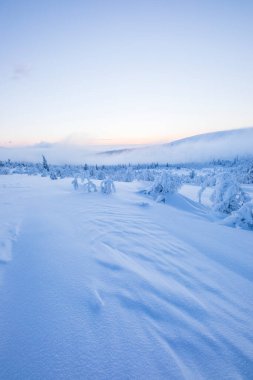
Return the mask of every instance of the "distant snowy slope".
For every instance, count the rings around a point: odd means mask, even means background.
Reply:
[[[15,148],[0,148],[0,160],[5,160],[9,159],[16,160],[23,160],[36,162],[41,161],[42,153],[46,156],[50,163],[61,164],[67,163],[74,164],[81,164],[85,162],[89,164],[100,164],[145,163],[153,162],[166,163],[206,162],[215,159],[232,159],[238,156],[244,156],[253,155],[253,128],[245,128],[236,130],[224,131],[198,135],[164,144],[154,145],[141,145],[115,146],[75,145],[67,143],[61,143],[49,144],[45,143],[32,146]]]
[[[227,131],[223,131],[193,136],[164,144],[136,148],[128,151],[123,154],[121,149],[117,152],[121,162],[124,160],[127,162],[143,162],[156,161],[160,163],[168,162],[171,163],[196,162],[208,161],[214,159],[232,159],[237,156],[244,156],[253,155],[253,128],[246,128],[242,129],[239,129]],[[115,160],[117,155],[115,149],[113,155]],[[111,151],[106,152],[111,156]]]
[[[212,159],[230,159],[236,156],[253,155],[253,128],[243,128],[245,129],[240,129],[210,133],[198,135],[172,142],[166,145],[175,155],[175,160],[177,160],[177,156],[184,156],[183,152],[188,151],[189,158],[193,157],[197,161]]]

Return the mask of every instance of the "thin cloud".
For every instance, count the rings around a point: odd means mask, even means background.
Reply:
[[[23,64],[24,63],[20,64],[16,64],[13,69],[13,72],[11,78],[13,80],[20,80],[24,78],[27,78],[30,74],[31,70],[31,66],[27,64]]]

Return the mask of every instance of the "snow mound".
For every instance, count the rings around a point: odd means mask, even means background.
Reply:
[[[181,211],[193,214],[199,216],[203,217],[207,217],[209,213],[207,208],[204,206],[188,198],[181,194],[167,194],[166,197],[166,204]]]

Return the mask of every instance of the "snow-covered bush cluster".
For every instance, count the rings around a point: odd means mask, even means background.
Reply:
[[[84,192],[88,193],[93,192],[97,192],[97,188],[95,184],[91,180],[87,178],[88,179],[82,179],[80,184],[79,185],[78,179],[79,178],[75,177],[72,182],[72,184],[75,190],[82,190]]]
[[[96,184],[89,179],[90,178],[82,179],[81,178],[81,183],[78,182],[78,178],[76,177],[72,180],[72,184],[74,188],[74,190],[79,190],[86,193],[97,192],[97,188]],[[100,188],[101,192],[105,194],[109,194],[116,191],[115,185],[112,179],[107,178],[103,180],[102,180],[100,184]]]

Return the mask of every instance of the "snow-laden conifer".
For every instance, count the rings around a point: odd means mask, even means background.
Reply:
[[[116,191],[116,190],[113,180],[109,178],[106,179],[102,181],[100,186],[101,190],[101,192],[105,194],[109,194]]]
[[[42,164],[44,169],[47,171],[49,171],[49,166],[46,159],[44,155],[42,155],[42,160],[43,160]]]
[[[165,202],[166,199],[166,195],[171,194],[177,193],[179,189],[181,186],[181,182],[180,177],[165,170],[156,179],[151,187],[147,192],[147,193],[151,195],[159,202]]]
[[[235,177],[228,173],[223,173],[216,176],[216,182],[215,186],[214,191],[211,196],[211,200],[213,203],[212,207],[214,211],[228,214],[239,209],[245,202],[249,201],[249,196],[241,188]]]
[[[79,186],[77,177],[76,177],[72,180],[72,184],[75,190],[78,190]]]
[[[83,184],[83,186],[82,187],[84,191],[89,193],[92,192],[97,192],[97,188],[95,184],[89,179],[87,177],[87,182]]]

